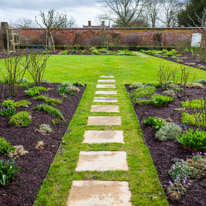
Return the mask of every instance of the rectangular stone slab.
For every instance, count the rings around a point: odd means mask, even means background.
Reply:
[[[115,83],[115,80],[110,80],[112,79],[108,80],[98,80],[98,83]]]
[[[94,143],[124,143],[123,136],[123,131],[106,131],[90,130],[86,130],[84,134],[84,138],[83,143],[93,144]]]
[[[119,116],[89,116],[88,119],[88,125],[121,125],[121,117]]]
[[[96,88],[116,88],[116,86],[111,84],[103,85],[105,84],[97,84]]]
[[[114,76],[100,76],[100,78],[114,78]]]
[[[67,201],[67,206],[132,206],[131,201],[130,203],[131,197],[131,193],[129,189],[129,185],[128,182],[122,181],[110,181],[78,180],[74,180],[71,187]]]
[[[119,106],[111,105],[92,105],[91,110],[91,112],[119,112]]]
[[[117,93],[117,91],[96,91],[95,94],[109,95],[116,95]]]
[[[94,102],[117,102],[117,98],[109,97],[94,97]]]
[[[126,171],[129,169],[127,163],[127,159],[126,152],[122,151],[81,151],[79,155],[79,157],[75,171],[118,171]]]

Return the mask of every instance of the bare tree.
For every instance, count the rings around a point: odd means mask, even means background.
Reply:
[[[105,21],[106,25],[108,25],[110,27],[115,20],[115,19],[111,17],[111,14],[110,14],[104,13],[106,14],[103,14],[96,16],[96,20],[98,25],[100,25],[102,21]]]
[[[73,17],[72,17],[68,19],[67,20],[60,28],[61,29],[65,29],[72,28],[76,27],[76,23]]]
[[[39,25],[42,29],[44,25],[46,27],[46,31],[47,39],[46,44],[48,47],[48,49],[55,49],[53,37],[53,35],[57,30],[62,28],[65,24],[66,25],[67,20],[67,16],[66,15],[62,13],[60,14],[53,9],[52,9],[47,12],[48,13],[40,11],[40,15],[42,22],[42,24],[41,24],[37,21],[37,17],[35,18],[38,25]]]
[[[143,10],[145,6],[148,2],[150,0],[99,0],[99,1],[112,11],[116,17],[118,25],[122,27],[131,27],[131,25],[139,19],[142,14]]]
[[[153,28],[155,27],[157,22],[160,18],[160,8],[163,1],[164,0],[151,0],[146,6],[145,10],[145,14],[144,16],[148,18],[148,21],[151,27]]]
[[[161,5],[162,11],[162,16],[163,14],[162,21],[166,27],[173,27],[177,25],[178,21],[178,12],[182,9],[185,4],[185,0],[163,0]]]
[[[16,20],[14,24],[13,23],[13,27],[18,28],[24,29],[27,28],[31,28],[36,26],[34,22],[30,19],[26,18],[21,18],[17,20]]]

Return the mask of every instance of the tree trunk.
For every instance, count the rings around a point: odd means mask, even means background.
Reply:
[[[55,49],[54,44],[53,38],[51,33],[49,31],[47,35],[48,46],[48,50],[54,50]]]

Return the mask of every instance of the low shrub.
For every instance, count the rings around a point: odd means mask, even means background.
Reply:
[[[151,126],[155,128],[155,130],[159,130],[165,123],[165,120],[161,118],[151,116],[151,117],[146,118],[148,119],[143,120],[143,123],[146,125]]]
[[[20,100],[22,101],[16,101],[15,104],[16,108],[23,107],[28,107],[26,106],[33,104],[29,101],[25,100]]]
[[[136,100],[139,98],[148,97],[155,93],[156,92],[156,88],[153,86],[149,86],[147,87],[139,88],[135,90],[133,90],[130,94],[131,100],[134,102],[132,103],[136,103]]]
[[[193,149],[194,150],[206,149],[206,134],[205,130],[204,132],[198,130],[198,128],[195,132],[193,129],[189,129],[189,131],[186,131],[186,134],[183,134],[179,137],[177,139],[181,144],[185,146]]]
[[[58,87],[58,91],[59,93],[65,95],[63,94],[74,95],[80,91],[78,87],[75,87],[72,83],[68,82],[66,82],[64,83]]]
[[[168,96],[156,95],[152,97],[152,101],[153,105],[158,106],[162,106],[162,105],[166,106],[170,103],[174,101],[174,98],[170,96]]]
[[[144,85],[143,84],[139,82],[134,82],[136,83],[132,83],[129,87],[131,89],[135,89],[144,87]]]
[[[188,88],[203,88],[204,87],[203,84],[197,83],[187,83],[185,86]]]
[[[11,116],[15,114],[16,112],[16,108],[15,101],[10,99],[6,99],[8,100],[4,100],[2,103],[2,109],[0,111],[0,116]]]
[[[85,87],[85,84],[81,82],[76,82],[74,83],[73,84],[73,85],[83,87]]]
[[[201,80],[196,80],[195,83],[197,83],[201,84],[206,85],[206,79],[199,79]]]
[[[4,155],[8,154],[14,150],[14,148],[7,140],[2,137],[0,137],[0,155]]]
[[[11,118],[9,122],[10,124],[15,126],[18,127],[24,127],[30,124],[31,124],[32,120],[32,116],[27,112],[26,111],[22,111],[20,112],[19,112],[11,117]]]
[[[14,180],[19,170],[16,166],[15,159],[14,159],[10,161],[8,160],[9,161],[0,160],[0,184],[4,186],[9,183],[9,182]]]
[[[175,96],[175,92],[172,90],[165,90],[167,91],[163,91],[162,94],[168,96]]]
[[[188,100],[184,102],[182,101],[181,103],[182,107],[188,108],[199,109],[203,109],[204,108],[204,104],[203,101],[205,100],[201,99],[194,99],[191,101]]]
[[[182,129],[177,125],[173,123],[167,123],[163,125],[155,135],[156,138],[162,141],[173,139],[177,138],[178,137],[182,134]]]
[[[61,112],[59,112],[61,111],[51,106],[45,104],[41,104],[37,106],[37,108],[40,112],[42,110],[46,112],[47,112],[47,113],[60,118],[64,121],[65,121],[65,119]]]

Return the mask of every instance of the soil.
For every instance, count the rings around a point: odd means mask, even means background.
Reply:
[[[206,71],[206,63],[201,62],[199,57],[198,55],[195,59],[190,52],[186,52],[182,54],[183,56],[181,57],[173,58],[169,56],[167,57],[158,57],[160,58],[169,60],[180,64],[189,66],[200,69]],[[152,54],[147,54],[149,55],[157,57],[156,55]],[[179,62],[178,59],[181,59],[182,62]],[[202,66],[205,68],[200,68],[200,66]]]
[[[27,150],[29,153],[16,159],[16,163],[20,170],[14,181],[4,186],[0,186],[0,206],[32,206],[36,198],[38,192],[44,180],[57,152],[62,139],[67,130],[68,125],[74,114],[84,92],[85,88],[79,87],[80,91],[77,95],[66,98],[60,96],[56,89],[60,84],[55,83],[53,84],[43,84],[44,87],[49,88],[49,92],[41,92],[41,94],[47,94],[51,97],[62,100],[62,104],[54,106],[59,109],[67,121],[65,123],[52,125],[52,120],[57,118],[42,111],[35,110],[34,107],[38,104],[46,102],[41,101],[35,101],[24,93],[25,88],[20,88],[18,96],[13,98],[15,100],[28,100],[33,104],[27,108],[20,108],[16,111],[30,111],[33,119],[32,124],[24,128],[16,128],[8,124],[9,117],[0,117],[0,135],[9,141],[13,146],[18,145],[23,145],[25,150]],[[54,131],[48,135],[44,135],[37,130],[40,124],[49,124]],[[45,145],[44,150],[37,150],[35,147],[39,141],[43,141]],[[6,160],[9,158],[5,156],[0,156],[0,159]],[[2,95],[1,93],[0,101],[2,102]],[[0,89],[2,89],[2,84],[0,84]],[[6,93],[4,99],[8,97]]]
[[[169,122],[173,122],[181,127],[183,126],[180,120],[181,114],[185,112],[191,113],[192,112],[189,108],[184,111],[174,111],[175,108],[181,108],[180,102],[188,100],[201,98],[206,96],[206,88],[200,89],[202,88],[187,88],[186,91],[186,96],[182,98],[175,98],[175,101],[167,106],[157,107],[152,105],[142,106],[135,104],[134,107],[137,117],[138,118],[143,132],[144,140],[149,150],[155,166],[158,173],[159,179],[164,189],[165,195],[171,205],[176,206],[206,206],[206,178],[205,178],[193,183],[193,185],[188,189],[187,193],[178,200],[173,201],[169,200],[167,193],[167,188],[171,179],[168,173],[173,163],[171,161],[172,159],[177,158],[186,160],[188,156],[191,156],[194,151],[189,150],[185,148],[176,140],[169,140],[164,142],[160,141],[155,138],[155,129],[147,126],[142,123],[143,120],[150,116],[155,116],[166,119]],[[129,85],[126,85],[127,92],[130,92]],[[156,93],[160,93],[162,92],[159,88]],[[187,127],[191,128],[195,129],[195,127]],[[206,150],[202,150],[202,152],[206,152]]]

